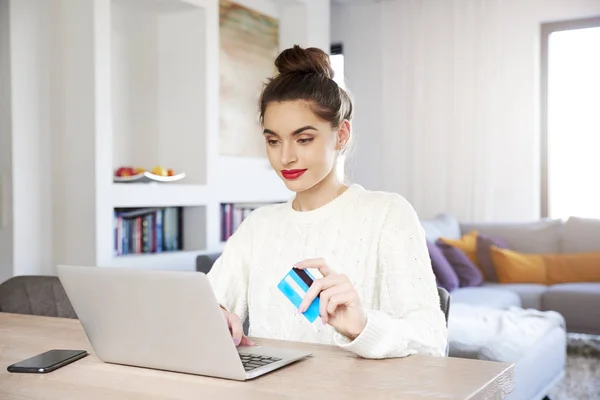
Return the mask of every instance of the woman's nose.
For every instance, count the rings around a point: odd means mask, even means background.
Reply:
[[[296,153],[294,147],[292,143],[284,143],[282,149],[281,158],[280,162],[281,160],[282,165],[286,165],[291,164],[297,161],[297,158]]]

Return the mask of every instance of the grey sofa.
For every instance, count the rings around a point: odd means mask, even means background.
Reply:
[[[476,230],[481,233],[501,238],[515,251],[528,254],[543,253],[576,253],[600,251],[600,220],[571,217],[567,221],[557,220],[542,220],[527,222],[503,223],[461,223],[450,215],[442,214],[433,219],[422,221],[427,239],[433,241],[440,237],[459,239],[462,235]],[[472,304],[504,308],[512,306],[517,306],[545,311],[551,310],[559,313],[565,318],[567,332],[600,334],[600,283],[576,283],[545,285],[525,283],[519,284],[505,284],[494,282],[485,282],[482,286],[455,289],[451,293],[451,302]],[[566,359],[566,331],[556,328],[540,340],[515,365],[516,388],[509,398],[513,399],[540,399],[564,374]]]
[[[544,220],[516,223],[491,223],[467,224],[461,223],[451,216],[444,214],[430,220],[422,221],[428,240],[436,240],[439,236],[458,239],[462,235],[474,230],[491,236],[500,237],[514,250],[525,254],[544,253],[576,253],[600,251],[600,220],[578,218],[572,217],[565,222],[561,220]],[[482,287],[458,289],[452,292],[452,300],[457,302],[482,303],[492,303],[500,306],[515,305],[544,311],[551,310],[558,312],[565,318],[568,332],[600,334],[600,282],[588,283],[572,283],[545,285],[524,283],[520,284],[504,284],[486,281]]]

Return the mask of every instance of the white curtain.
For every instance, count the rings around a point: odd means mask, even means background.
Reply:
[[[539,217],[540,191],[539,98],[540,24],[545,18],[578,18],[600,13],[600,1],[584,0],[427,0],[399,0],[381,2],[381,33],[383,53],[381,59],[382,103],[382,129],[385,140],[382,161],[385,174],[385,189],[401,193],[413,204],[422,217],[429,217],[439,212],[449,212],[466,221],[529,220]]]

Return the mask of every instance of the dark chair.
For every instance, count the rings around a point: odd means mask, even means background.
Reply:
[[[446,325],[448,325],[448,319],[450,307],[450,296],[449,292],[445,289],[441,287],[438,287],[438,293],[440,301],[440,306],[441,308],[444,313],[446,321]]]
[[[219,253],[214,253],[210,254],[205,254],[197,256],[196,263],[196,270],[205,274],[208,274],[214,263],[221,254]]]
[[[69,318],[78,318],[58,277],[54,276],[16,276],[0,284],[0,312],[45,316]]]
[[[438,287],[438,292],[440,303],[440,307],[444,313],[446,322],[446,326],[448,326],[448,321],[450,306],[451,297],[448,291],[442,287]],[[445,350],[445,356],[447,357],[449,353],[449,343],[448,343]]]

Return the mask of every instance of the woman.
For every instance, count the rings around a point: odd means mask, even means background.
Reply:
[[[274,62],[280,73],[267,83],[260,98],[260,115],[268,158],[275,171],[295,197],[286,203],[262,207],[251,214],[229,239],[220,258],[216,261],[208,276],[216,296],[221,305],[236,345],[253,345],[243,333],[241,321],[249,315],[249,336],[337,345],[366,358],[402,357],[417,353],[443,356],[447,341],[445,319],[441,309],[422,227],[411,205],[398,194],[368,191],[356,184],[345,185],[338,162],[347,150],[351,137],[352,104],[348,94],[334,82],[328,55],[319,49],[294,47],[282,52]],[[278,290],[278,282],[293,268],[310,269],[317,278],[298,309]],[[321,319],[312,324],[301,314],[319,294]]]

